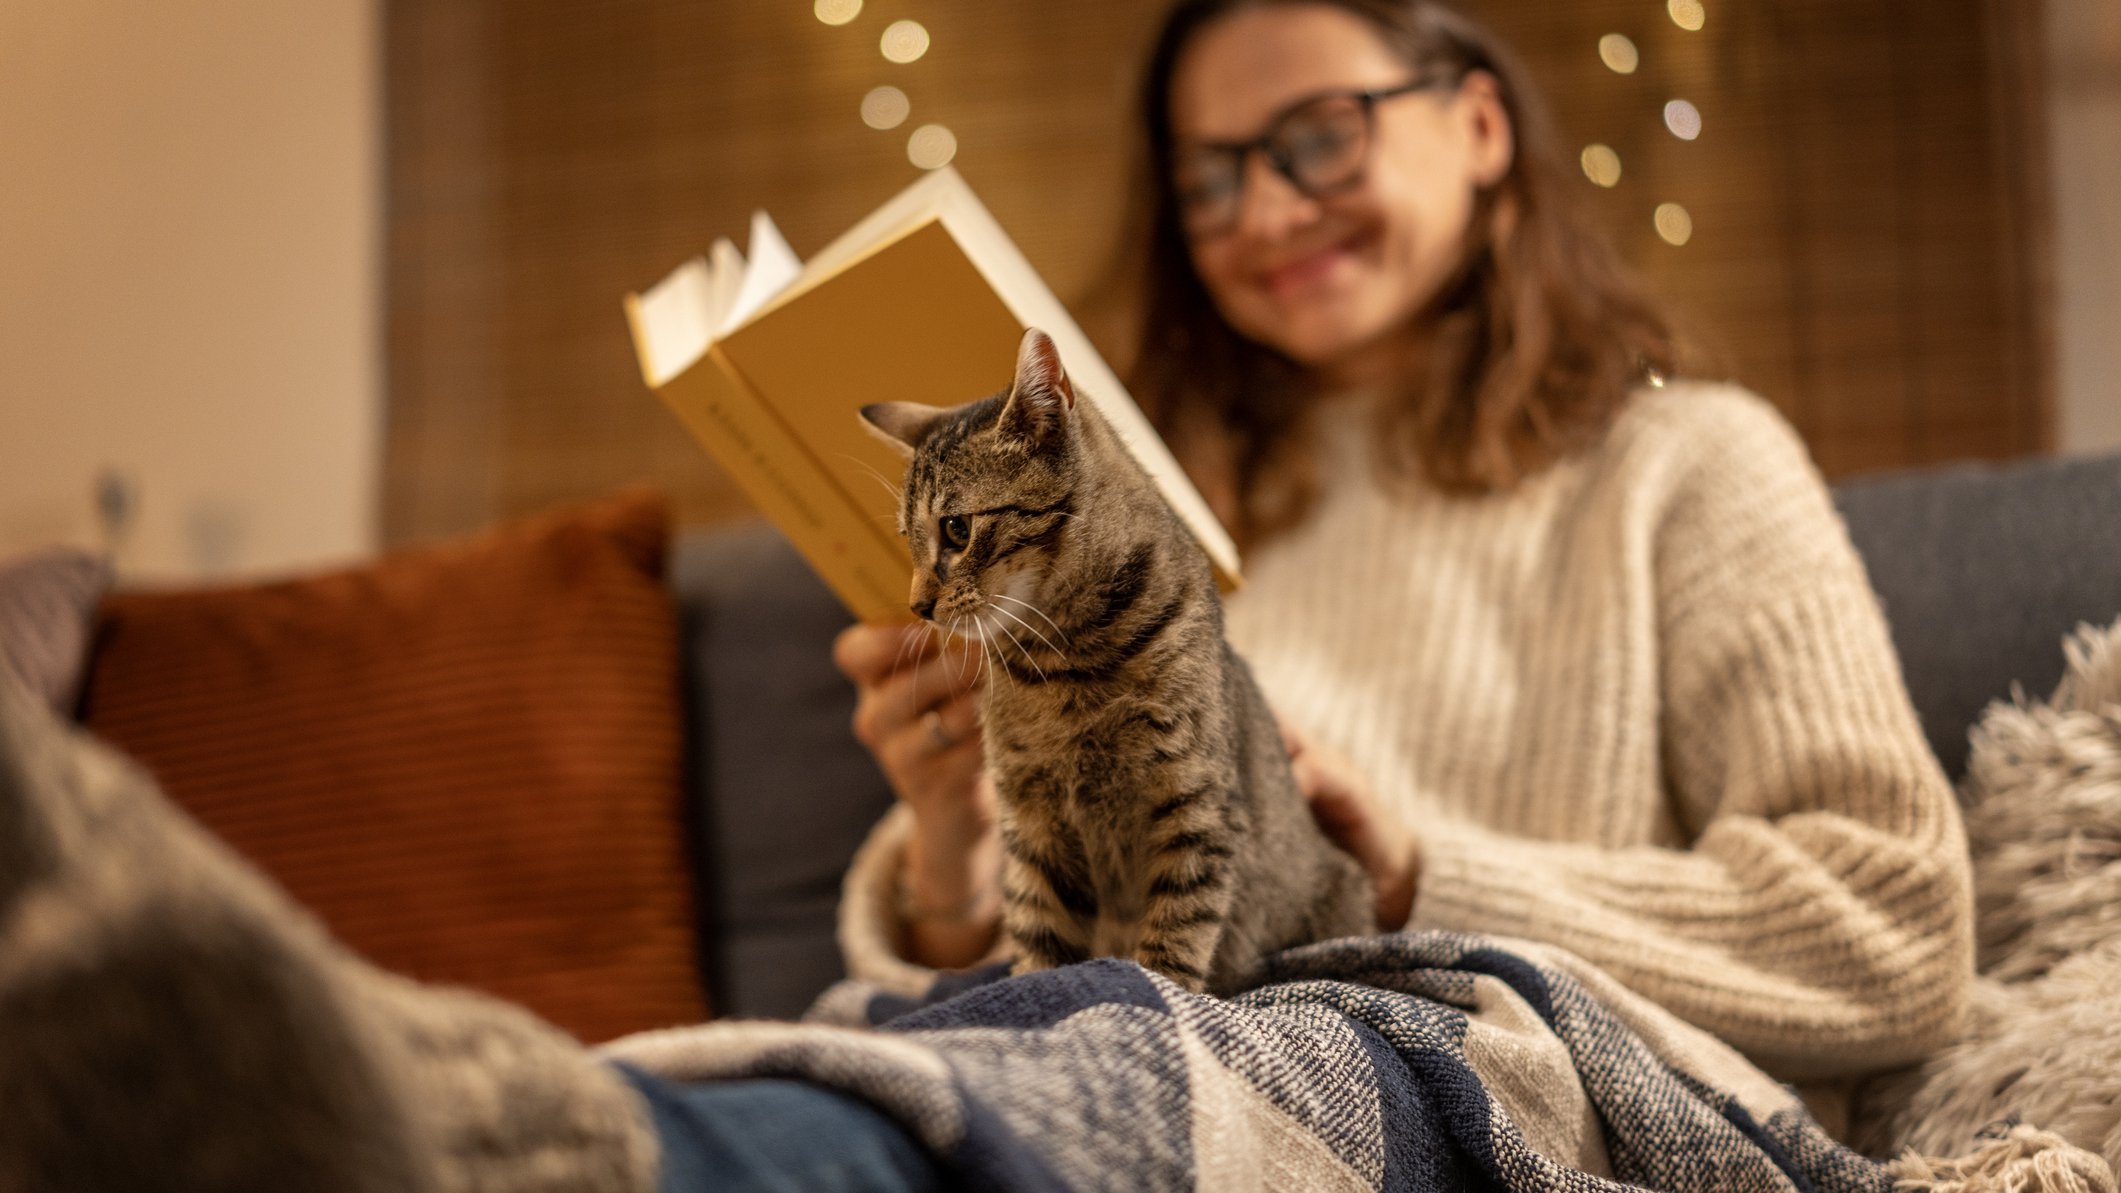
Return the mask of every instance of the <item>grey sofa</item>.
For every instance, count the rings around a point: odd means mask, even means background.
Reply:
[[[842,972],[833,935],[840,876],[866,832],[892,801],[880,774],[850,734],[854,692],[830,662],[829,645],[847,616],[784,541],[761,525],[689,534],[676,546],[671,579],[682,608],[691,722],[689,769],[707,970],[718,1015],[793,1017]],[[1967,731],[1987,702],[2009,696],[2014,683],[2043,696],[2062,674],[2061,637],[2082,621],[2105,625],[2121,612],[2121,457],[1938,469],[1853,481],[1835,494],[1884,605],[1922,723],[1940,759],[1956,778],[1965,764]]]

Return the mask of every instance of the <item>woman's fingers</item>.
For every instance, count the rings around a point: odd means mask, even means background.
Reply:
[[[880,751],[891,764],[910,771],[935,769],[935,763],[956,761],[951,756],[969,754],[970,770],[976,771],[983,752],[976,712],[970,697],[964,697],[925,711],[915,718],[897,725],[880,744]],[[966,768],[952,765],[946,768],[954,772]]]
[[[917,658],[876,680],[859,683],[854,728],[857,739],[874,749],[901,732],[908,725],[923,719],[927,712],[953,702],[969,701],[979,685],[976,661],[966,657],[961,646],[953,644],[937,653]],[[963,711],[953,714],[963,718]]]
[[[1296,781],[1323,833],[1356,859],[1369,874],[1377,894],[1377,923],[1386,930],[1397,930],[1408,922],[1419,882],[1421,861],[1419,835],[1401,815],[1383,804],[1358,768],[1330,750],[1306,744],[1291,762]]]
[[[976,698],[969,693],[950,699],[934,710],[936,728],[947,742],[959,744],[978,739],[979,727]],[[928,719],[924,713],[922,718],[924,726]]]
[[[1301,758],[1308,746],[1308,741],[1301,731],[1288,722],[1277,719],[1277,724],[1286,752],[1293,762]]]
[[[972,841],[991,816],[991,811],[980,806],[977,790],[984,764],[981,740],[975,735],[944,749],[938,747],[922,725],[914,725],[883,744],[874,752],[901,799],[914,808],[917,821],[938,835],[964,842]]]
[[[875,684],[889,677],[896,671],[933,655],[944,637],[924,621],[890,626],[851,625],[836,637],[833,649],[834,662],[856,684]]]
[[[1331,772],[1330,768],[1320,766],[1314,759],[1299,757],[1291,763],[1299,788],[1306,798],[1314,818],[1329,838],[1342,848],[1361,859],[1375,854],[1376,827],[1370,809],[1358,794]]]
[[[936,653],[899,667],[875,685],[888,701],[894,702],[892,715],[898,720],[910,720],[948,701],[968,696],[977,689],[980,678],[979,661],[969,655],[963,644],[951,643]]]

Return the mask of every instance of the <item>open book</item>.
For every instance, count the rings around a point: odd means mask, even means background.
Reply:
[[[748,257],[725,239],[625,305],[644,378],[766,517],[778,526],[855,616],[872,625],[906,620],[912,561],[894,526],[904,460],[863,428],[856,412],[868,403],[901,400],[947,407],[992,394],[1010,382],[1021,332],[1034,325],[1051,336],[1080,394],[1098,408],[1198,539],[1227,590],[1239,577],[1236,547],[1103,359],[954,169],[932,171],[802,264],[763,211],[753,216]]]

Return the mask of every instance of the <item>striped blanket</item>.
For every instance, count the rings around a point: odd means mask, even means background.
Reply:
[[[1106,959],[1009,980],[999,970],[947,978],[923,1000],[906,999],[850,982],[833,988],[803,1023],[725,1023],[632,1036],[607,1047],[614,1058],[675,1079],[771,1076],[803,1078],[851,1093],[889,1112],[969,1187],[1024,1189],[1478,1189],[1885,1190],[1885,1169],[1833,1142],[1790,1093],[1725,1046],[1649,1004],[1571,954],[1537,945],[1435,932],[1325,942],[1278,956],[1266,984],[1230,1001],[1190,994],[1131,963]]]

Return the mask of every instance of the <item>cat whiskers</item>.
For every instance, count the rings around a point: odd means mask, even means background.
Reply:
[[[982,679],[991,681],[992,674],[1000,673],[1015,683],[1015,678],[1006,666],[997,666],[998,647],[992,639],[996,635],[1007,637],[1006,633],[982,620],[985,608],[971,616],[982,632],[978,640],[981,648]]]
[[[950,631],[952,636],[962,642],[969,641],[979,645],[981,659],[984,660],[987,649],[985,626],[981,624],[976,614],[970,617],[973,626],[983,632],[975,636],[965,635],[959,627],[967,620],[963,615],[953,619]],[[977,683],[980,677],[979,664],[966,660],[972,667],[972,679],[967,682],[962,667],[958,676],[959,683],[968,689]]]
[[[1041,641],[1051,653],[1065,660],[1065,655],[1048,640],[1037,628],[1010,611],[997,605],[989,605],[992,611],[1015,622]],[[1012,633],[1003,630],[1017,646],[1029,663],[1030,657],[1022,642]],[[1031,664],[1036,667],[1036,663]]]
[[[993,594],[995,599],[1006,600],[1025,609],[1041,618],[1065,644],[1073,646],[1068,637],[1046,613],[1030,602],[1002,593]],[[1056,649],[1053,653],[1064,656],[1063,652]],[[1049,641],[1048,648],[1054,649]]]
[[[1037,672],[1042,683],[1047,678],[1043,669],[1033,658],[1031,653],[1021,639],[1004,627],[997,625],[995,630],[1012,645],[1016,647],[1025,664]],[[1004,616],[1008,616],[1026,628],[1036,630],[999,607],[989,604],[986,609]]]
[[[895,678],[904,664],[908,649],[916,650],[916,683],[918,679],[918,661],[921,656],[920,651],[924,651],[936,632],[936,628],[931,622],[921,621],[921,634],[904,636],[894,658],[890,674]]]
[[[849,453],[841,452],[841,457],[854,463],[882,485],[891,494],[895,506],[903,504],[903,494],[902,487],[893,483],[868,463]]]
[[[914,650],[914,686],[918,688],[921,663],[926,656],[926,647],[937,631],[933,623],[922,620],[920,635],[905,635],[892,663],[891,675],[895,679],[903,665],[909,648]]]
[[[977,678],[980,682],[990,681],[993,670],[994,655],[989,643],[987,636],[983,634],[980,639],[980,669]]]

